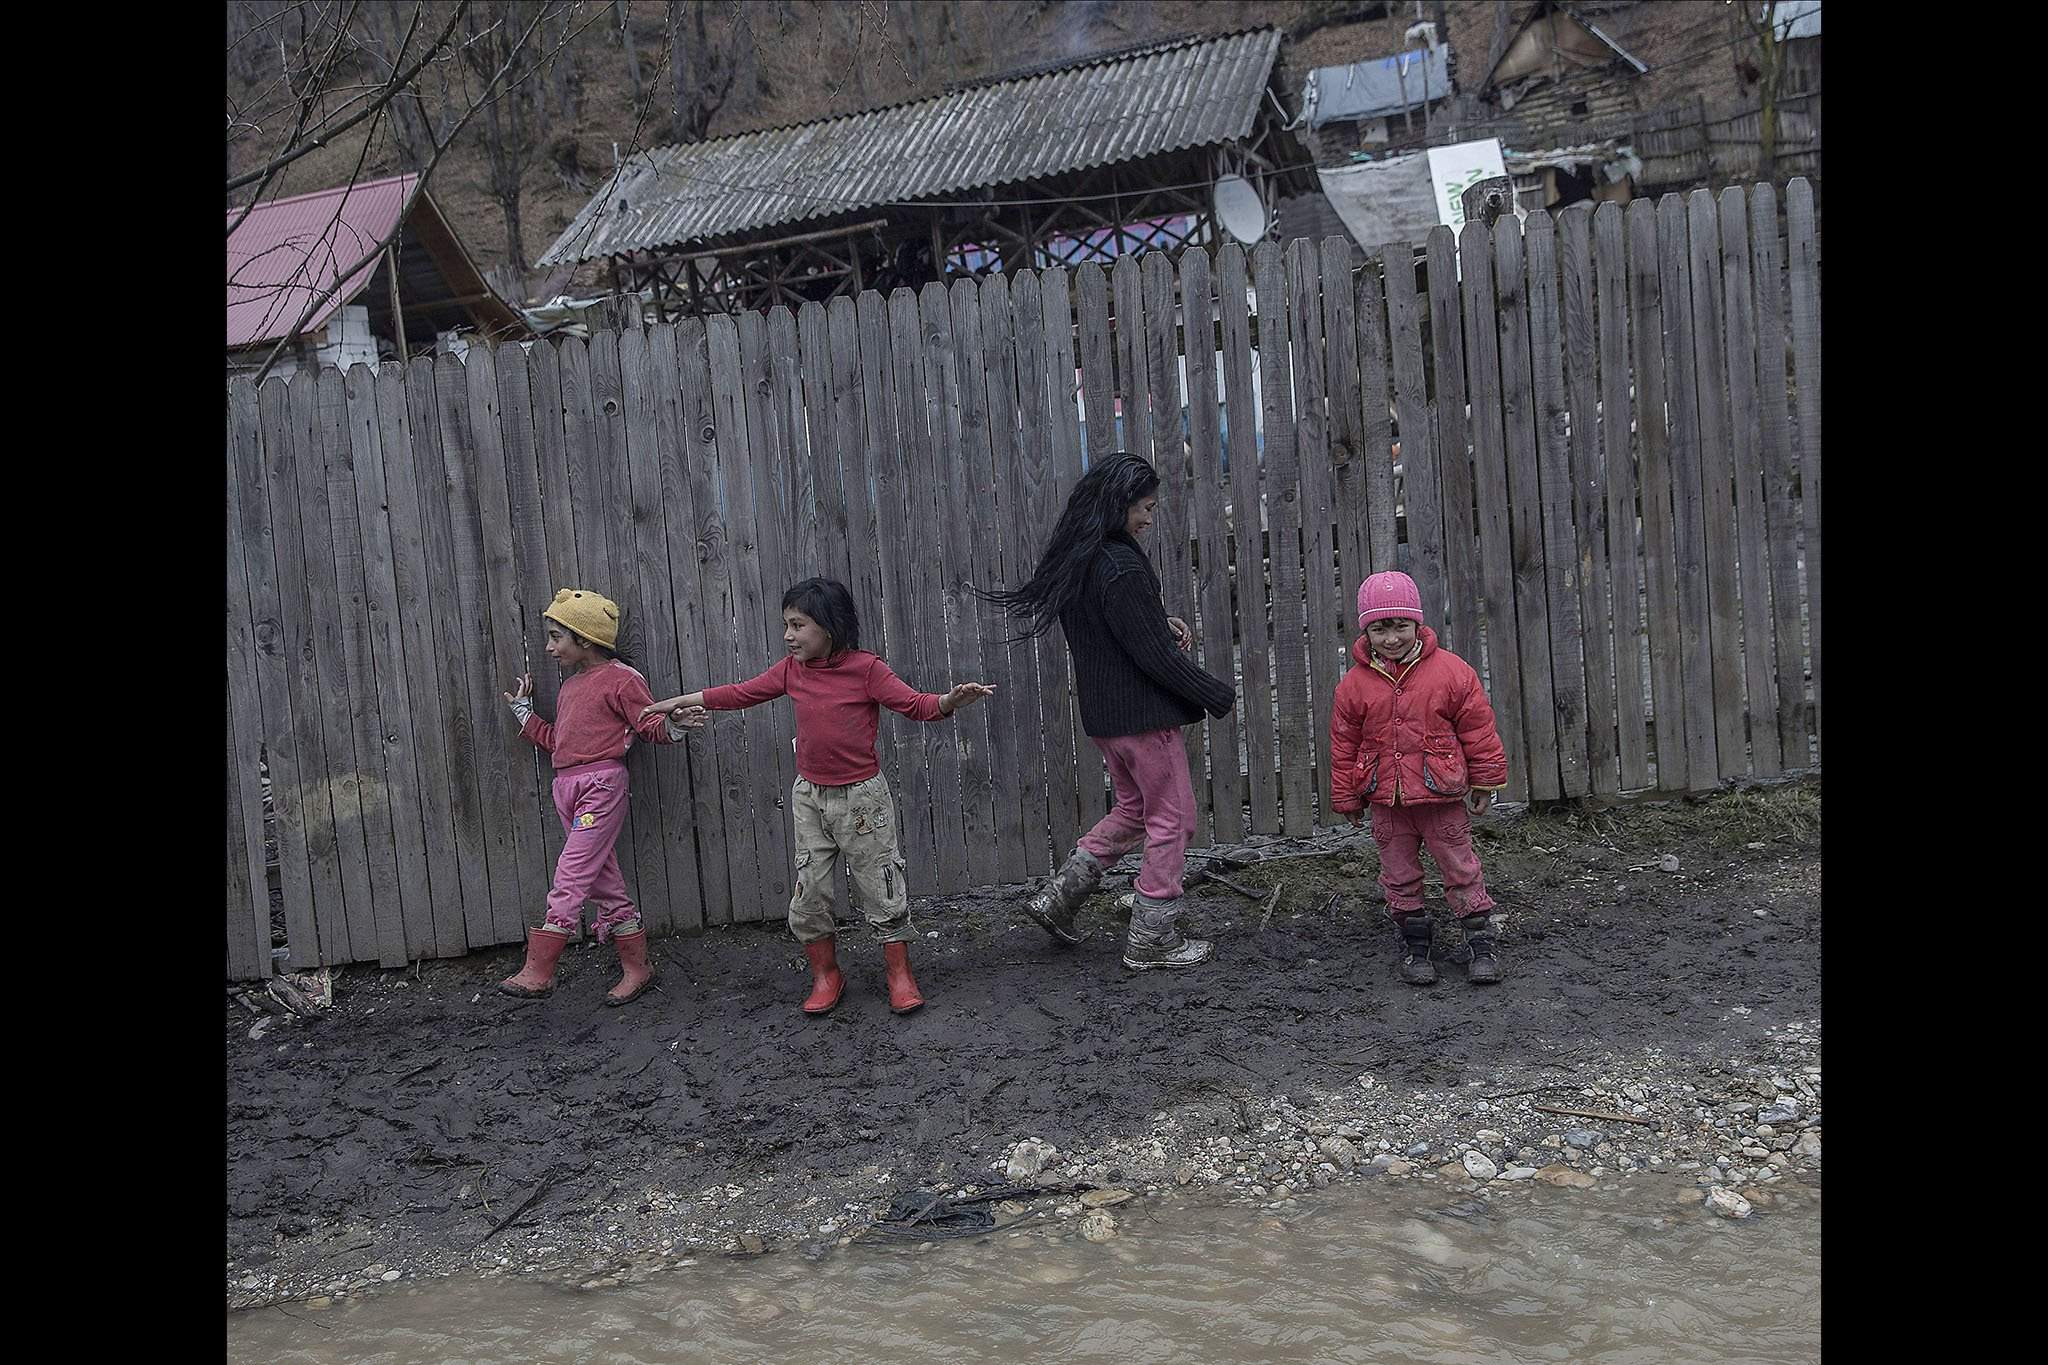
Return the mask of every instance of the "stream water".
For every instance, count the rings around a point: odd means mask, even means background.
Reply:
[[[1678,1199],[1689,1182],[1640,1176],[1613,1190],[1526,1189],[1487,1202],[1417,1182],[1341,1182],[1284,1215],[1165,1196],[1113,1208],[1119,1236],[1097,1245],[1048,1214],[980,1237],[928,1246],[837,1247],[815,1260],[795,1251],[745,1259],[708,1256],[611,1288],[584,1290],[535,1279],[459,1277],[384,1288],[317,1308],[301,1303],[228,1315],[229,1361],[266,1365],[392,1362],[836,1362],[883,1360],[911,1365],[1052,1360],[1067,1362],[1574,1362],[1603,1365],[1818,1361],[1820,1354],[1820,1190],[1788,1190],[1776,1207],[1734,1224]]]

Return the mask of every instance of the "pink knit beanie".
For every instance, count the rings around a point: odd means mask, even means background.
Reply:
[[[1372,575],[1365,580],[1359,590],[1357,600],[1360,630],[1373,621],[1391,618],[1412,619],[1420,626],[1424,621],[1419,590],[1413,579],[1405,573],[1390,571]]]

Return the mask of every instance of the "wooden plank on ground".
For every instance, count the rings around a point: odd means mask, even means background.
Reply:
[[[470,711],[472,634],[458,615],[450,522],[450,488],[442,447],[442,433],[433,357],[422,354],[407,364],[404,382],[411,445],[412,485],[420,512],[420,571],[425,588],[423,648],[433,657],[433,693],[419,704],[432,707],[441,743],[449,826],[461,896],[451,904],[436,899],[437,938],[445,954],[495,944],[482,814],[478,798],[475,723]],[[451,907],[460,912],[458,923],[442,918]],[[507,719],[502,711],[483,719],[501,723]]]
[[[1783,752],[1778,732],[1763,455],[1760,445],[1762,419],[1758,407],[1754,299],[1751,285],[1747,201],[1740,185],[1725,188],[1718,198],[1725,364],[1729,391],[1729,435],[1733,467],[1741,646],[1746,704],[1744,708],[1753,774],[1774,777],[1784,770]]]
[[[1369,575],[1398,567],[1397,495],[1394,484],[1393,403],[1387,318],[1379,262],[1370,258],[1356,271],[1355,294],[1363,431],[1366,555],[1352,593]]]
[[[1195,566],[1200,665],[1221,679],[1235,679],[1235,627],[1231,603],[1231,548],[1225,507],[1229,494],[1223,462],[1215,330],[1216,305],[1207,252],[1195,250],[1180,257],[1180,293],[1185,341],[1186,384],[1189,403],[1190,517],[1196,541]],[[1245,709],[1242,695],[1228,716],[1207,718],[1208,769],[1206,777],[1214,842],[1229,844],[1246,837],[1246,797],[1239,733]],[[1204,781],[1203,772],[1195,770],[1199,798]]]
[[[924,347],[917,295],[908,288],[897,288],[888,299],[890,386],[898,450],[896,499],[902,526],[915,529],[917,551],[892,566],[901,583],[897,590],[905,604],[906,632],[900,648],[892,644],[892,666],[915,686],[945,664],[943,651],[935,664],[928,659],[930,621],[938,601],[936,556],[926,532],[936,514],[929,473],[931,440],[925,398]],[[901,818],[908,833],[905,852],[915,851],[921,878],[940,878],[940,838],[945,827],[934,820],[935,796],[929,727],[906,722],[898,731],[903,775]]]
[[[403,643],[396,621],[398,608],[382,454],[375,373],[366,365],[355,365],[344,376],[362,559],[369,659],[386,665],[364,670],[374,678],[374,738],[378,741],[374,772],[381,776],[397,877],[397,897],[377,904],[378,951],[382,966],[399,966],[417,957],[431,938],[432,924],[423,830],[419,815],[418,777],[409,727],[409,697],[402,664]]]
[[[1531,801],[1556,800],[1562,793],[1558,756],[1558,716],[1553,697],[1549,615],[1542,530],[1542,506],[1536,433],[1537,413],[1531,363],[1531,306],[1523,232],[1503,218],[1493,230],[1494,276],[1499,318],[1502,425],[1506,455],[1506,491],[1516,644],[1528,760],[1528,796]]]
[[[1595,795],[1611,796],[1619,792],[1616,701],[1608,576],[1606,467],[1599,436],[1598,318],[1595,305],[1590,206],[1578,205],[1558,215],[1564,329],[1563,334],[1569,420],[1570,500],[1583,658],[1590,783]]]
[[[1323,324],[1321,257],[1316,244],[1304,238],[1290,242],[1285,255],[1289,284],[1287,313],[1296,408],[1296,444],[1301,494],[1301,543],[1308,666],[1307,721],[1310,742],[1303,759],[1314,758],[1311,789],[1323,823],[1336,823],[1327,799],[1330,776],[1329,724],[1335,687],[1344,670],[1348,640],[1340,636],[1334,558],[1334,485],[1329,446],[1328,383]],[[1348,276],[1338,284],[1348,294]]]
[[[1078,303],[1079,355],[1086,426],[1086,456],[1091,464],[1120,448],[1122,439],[1118,417],[1108,297],[1108,278],[1100,266],[1090,261],[1077,267],[1073,286]]]
[[[1282,250],[1275,241],[1260,242],[1253,255],[1257,307],[1263,449],[1261,461],[1267,518],[1266,550],[1271,572],[1274,674],[1277,686],[1277,731],[1283,830],[1290,835],[1307,834],[1312,828],[1312,765],[1314,750],[1308,701],[1303,568],[1299,551],[1303,511],[1286,300],[1287,287]]]
[[[1065,271],[1054,268],[1040,273],[1040,293],[1043,344],[1051,403],[1048,410],[1054,515],[1055,519],[1093,455],[1083,453],[1080,428],[1080,408],[1075,384],[1078,371],[1074,352],[1076,323]],[[1099,751],[1085,733],[1070,677],[1064,714],[1075,756],[1074,775],[1078,828],[1085,832],[1105,814],[1110,804],[1107,769]],[[1048,537],[1053,522],[1045,523]]]
[[[1467,384],[1456,238],[1448,225],[1432,228],[1427,240],[1427,277],[1434,384],[1432,425],[1441,498],[1441,531],[1446,607],[1440,626],[1443,645],[1471,661],[1479,659],[1479,564],[1475,528],[1475,492],[1467,410]]]
[[[963,520],[964,578],[957,593],[956,668],[972,670],[972,680],[995,683],[1005,659],[1001,633],[973,590],[994,582],[999,570],[1002,512],[997,493],[989,382],[990,351],[1007,345],[1008,337],[984,342],[979,285],[963,278],[950,286],[955,354],[960,379],[961,443],[955,453],[957,481],[964,496]],[[969,864],[976,886],[1022,879],[1023,835],[1015,772],[1017,764],[1016,729],[1001,723],[1002,691],[941,724],[955,724],[963,745],[963,797],[968,803],[970,829]],[[975,822],[986,818],[989,832],[978,853],[970,832]],[[941,693],[964,677],[929,680],[922,686]]]
[[[432,625],[432,600],[439,587],[427,568],[424,523],[416,467],[422,433],[415,430],[404,365],[389,361],[378,368],[376,383],[397,612],[395,624],[401,638],[407,702],[406,717],[418,772],[418,819],[423,829],[427,871],[428,921],[418,955],[461,956],[467,949],[463,915],[463,867],[455,840],[446,741],[438,699],[444,686]],[[432,428],[430,403],[420,427]]]
[[[702,336],[702,320],[686,320],[676,331],[655,330],[656,345],[650,348],[649,392],[653,399],[654,441],[663,533],[668,550],[670,614],[677,656],[675,681],[660,689],[664,695],[680,695],[745,679],[766,665],[752,660],[739,664],[713,659],[709,644],[709,604],[700,579],[700,554],[690,466],[702,460],[701,390],[694,388],[686,406],[681,351],[683,330]],[[732,723],[731,715],[716,715],[684,742],[688,753],[674,756],[688,782],[664,808],[671,823],[687,822],[690,830],[678,841],[677,862],[695,857],[694,891],[677,895],[673,872],[670,885],[679,929],[732,921],[748,909],[733,898],[718,728]],[[702,384],[701,372],[693,370],[692,385]]]
[[[273,379],[257,388],[258,443],[262,480],[242,490],[262,528],[260,537],[244,544],[269,547],[277,612],[269,622],[257,622],[258,649],[274,652],[276,671],[283,684],[283,714],[267,718],[269,766],[281,880],[291,941],[317,944],[319,919],[346,915],[332,843],[332,809],[326,790],[326,766],[317,710],[319,684],[309,637],[314,607],[306,590],[297,481],[299,443],[291,424],[286,383]]]
[[[688,537],[694,543],[698,562],[695,598],[701,609],[691,624],[701,631],[707,678],[737,682],[758,674],[767,662],[739,656],[736,631],[737,575],[728,520],[720,497],[716,443],[718,434],[709,368],[706,322],[699,318],[684,318],[677,330],[677,346],[680,383],[680,482],[688,486]],[[724,828],[719,839],[731,898],[725,907],[716,907],[706,895],[706,922],[744,922],[773,911],[762,906],[760,850],[748,795],[747,728],[754,716],[718,716],[710,727],[710,746],[697,741],[697,749],[714,748],[717,758],[715,794]],[[827,422],[829,397],[818,395],[811,406],[815,425]],[[668,526],[677,526],[674,503],[668,508]],[[694,774],[701,785],[702,768]]]
[[[1073,375],[1054,373],[1049,366],[1046,314],[1040,275],[1027,269],[1011,280],[1019,412],[1017,554],[1004,586],[1015,589],[1029,580],[1061,509],[1055,495],[1053,407],[1069,401]],[[1070,698],[1069,655],[1057,624],[1030,641],[1038,681],[1034,701],[1050,861],[1033,869],[1039,873],[1063,863],[1076,839],[1076,771]],[[1011,617],[1013,630],[1023,630],[1028,623]],[[1034,710],[1025,709],[1026,724],[1033,720]],[[1054,326],[1072,325],[1062,317]]]
[[[1708,554],[1701,474],[1699,395],[1692,312],[1693,303],[1686,207],[1679,195],[1663,195],[1658,204],[1659,288],[1665,316],[1665,375],[1669,422],[1674,514],[1674,558],[1678,589],[1687,762],[1687,788],[1694,791],[1712,790],[1719,782],[1708,586]]]
[[[1642,526],[1644,591],[1657,788],[1676,792],[1688,787],[1683,676],[1684,645],[1681,636],[1670,433],[1667,418],[1657,205],[1646,199],[1633,202],[1627,210],[1628,251],[1635,418]]]
[[[1529,793],[1528,735],[1515,603],[1515,565],[1510,529],[1508,450],[1502,412],[1502,355],[1494,286],[1494,258],[1491,231],[1484,222],[1470,221],[1460,231],[1461,286],[1465,354],[1468,361],[1479,567],[1484,608],[1485,678],[1508,760],[1507,799],[1526,800]]]
[[[1225,385],[1225,439],[1235,573],[1235,619],[1237,623],[1240,671],[1238,712],[1242,715],[1252,830],[1272,835],[1281,831],[1281,804],[1273,682],[1273,650],[1269,628],[1270,586],[1266,566],[1263,505],[1258,448],[1259,394],[1253,382],[1251,329],[1245,256],[1238,245],[1226,242],[1216,253],[1221,351]]]
[[[1016,625],[993,605],[978,598],[969,603],[979,620],[987,653],[984,663],[998,692],[989,702],[991,738],[998,750],[993,761],[999,774],[997,798],[1004,819],[1018,831],[1014,845],[1005,842],[998,872],[1005,882],[1020,882],[1042,873],[1049,863],[1044,792],[1044,742],[1038,716],[1036,665],[1030,641],[1017,639]],[[1015,323],[1008,280],[985,280],[978,294],[993,484],[996,502],[993,524],[995,536],[988,547],[979,585],[984,591],[1027,581],[1035,565],[1037,545],[1022,493]]]
[[[760,463],[751,447],[737,322],[723,314],[710,314],[705,320],[718,477],[729,519],[727,529],[734,561],[735,646],[740,672],[748,675],[773,662],[777,655],[755,648],[766,621],[779,619],[784,585],[764,577],[756,479]],[[749,814],[756,851],[757,890],[754,899],[735,910],[744,919],[773,919],[785,914],[792,889],[793,847],[785,838],[779,800],[783,792],[778,752],[788,750],[793,730],[793,705],[786,707],[752,708],[742,713],[747,768],[737,803],[727,808]],[[860,605],[877,624],[875,572],[862,578]],[[851,301],[835,299],[833,325],[836,343],[837,305],[844,302],[851,322]],[[872,531],[862,518],[861,534],[872,542]],[[873,549],[856,550],[872,560]],[[857,431],[850,438],[856,446],[862,439]]]
[[[1151,550],[1162,585],[1161,599],[1167,614],[1192,624],[1199,619],[1190,548],[1190,490],[1185,408],[1182,392],[1174,270],[1166,252],[1152,250],[1140,259],[1140,296],[1145,319],[1145,363],[1147,390],[1151,401],[1152,462],[1161,479]],[[1195,823],[1192,840],[1198,847],[1213,843],[1214,818],[1206,770],[1205,715],[1181,731],[1195,799]]]
[[[1740,776],[1752,769],[1746,741],[1741,657],[1730,419],[1723,336],[1722,277],[1716,204],[1711,190],[1698,190],[1687,196],[1692,308],[1703,519],[1706,551],[1712,688],[1718,774],[1722,778]]]
[[[636,634],[640,652],[635,661],[655,698],[677,695],[689,686],[681,661],[672,567],[674,546],[668,532],[662,481],[662,415],[678,385],[674,328],[630,329],[620,337],[624,443],[621,515],[632,550],[635,589],[639,600]],[[703,924],[702,896],[691,824],[693,807],[686,750],[675,746],[635,742],[629,752],[632,800],[642,806],[643,864],[660,862],[667,893],[657,899],[650,888],[635,888],[645,928],[658,935]]]
[[[1579,570],[1572,520],[1573,496],[1566,392],[1563,384],[1561,318],[1555,228],[1548,214],[1532,215],[1525,228],[1529,322],[1539,474],[1543,572],[1551,663],[1550,692],[1556,718],[1556,741],[1563,797],[1587,796],[1591,788],[1587,756],[1588,725],[1585,676],[1582,659],[1583,629],[1578,590]]]
[[[1788,284],[1793,356],[1802,526],[1804,533],[1805,604],[1808,617],[1808,652],[1813,702],[1814,758],[1819,762],[1824,729],[1822,719],[1822,381],[1820,296],[1820,263],[1812,185],[1803,177],[1789,182],[1786,196]]]
[[[1606,529],[1611,592],[1619,780],[1624,792],[1649,787],[1646,717],[1648,702],[1642,658],[1641,578],[1638,545],[1637,476],[1630,441],[1627,263],[1625,254],[1624,215],[1620,205],[1609,203],[1598,207],[1593,216],[1595,267],[1598,295],[1601,449],[1606,485]]]
[[[957,280],[948,289],[949,348],[944,371],[948,434],[937,461],[944,494],[946,574],[945,597],[951,660],[950,672],[918,683],[922,689],[943,694],[955,681],[985,681],[978,605],[969,587],[984,577],[979,544],[992,539],[994,506],[987,429],[986,385],[982,365],[978,301],[973,280]],[[997,880],[998,848],[1003,836],[995,793],[989,706],[984,702],[937,724],[949,728],[959,756],[969,885],[989,886]]]
[[[1444,625],[1442,558],[1442,507],[1427,401],[1424,353],[1420,335],[1421,307],[1415,293],[1411,246],[1402,242],[1383,248],[1391,362],[1395,385],[1401,472],[1397,496],[1406,549],[1390,567],[1403,569],[1418,583],[1426,621],[1434,628]]]
[[[337,586],[335,538],[326,490],[331,451],[347,443],[345,401],[337,370],[330,386],[318,370],[301,371],[292,381],[290,397],[293,424],[298,437],[297,486],[307,598],[314,605],[308,626],[319,690],[315,701],[325,763],[324,781],[331,820],[328,832],[337,862],[342,901],[339,914],[318,914],[317,945],[323,961],[350,962],[351,924],[374,924],[373,894],[361,799],[360,765],[357,758],[343,635],[343,597]]]

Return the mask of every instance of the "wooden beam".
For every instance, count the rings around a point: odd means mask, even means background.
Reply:
[[[396,236],[386,248],[386,265],[393,325],[400,362],[409,363],[409,352],[405,331],[404,318],[400,299]]]

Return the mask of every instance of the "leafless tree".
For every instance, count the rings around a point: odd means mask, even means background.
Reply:
[[[709,135],[711,120],[738,91],[751,98],[757,78],[757,57],[751,23],[745,6],[734,0],[715,6],[707,0],[668,0],[667,12],[675,93],[670,134],[676,142],[702,141]]]
[[[1779,20],[1777,0],[1738,0],[1732,7],[1755,44],[1748,54],[1749,64],[1745,68],[1738,57],[1738,65],[1742,75],[1756,83],[1759,102],[1759,146],[1757,178],[1766,182],[1774,179],[1780,119],[1778,102],[1786,69],[1784,31],[1788,24]]]
[[[474,79],[487,82],[503,71],[504,91],[484,100],[478,132],[488,167],[488,188],[501,213],[505,229],[506,265],[521,278],[531,269],[523,238],[522,193],[526,173],[543,142],[549,123],[551,95],[557,116],[567,116],[566,96],[554,91],[576,59],[564,43],[575,8],[567,4],[542,5],[537,21],[544,41],[527,44],[517,24],[521,17],[535,10],[529,0],[486,0],[469,5],[464,22],[463,62]]]

